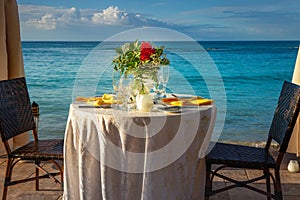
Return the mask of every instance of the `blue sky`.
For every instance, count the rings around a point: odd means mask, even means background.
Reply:
[[[34,0],[17,0],[19,8],[22,41],[43,40],[74,40],[97,41],[104,40],[115,34],[131,29],[145,27],[157,27],[166,28],[181,32],[194,39],[203,41],[220,40],[300,40],[300,4],[298,0],[254,0],[250,1],[234,0],[213,0],[209,1],[191,0],[180,1],[170,0],[153,0],[149,1],[133,0],[52,0],[48,1]]]

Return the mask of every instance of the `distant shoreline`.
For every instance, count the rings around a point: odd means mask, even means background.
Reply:
[[[294,39],[296,40],[203,40],[199,40],[196,42],[299,42],[300,44],[300,40]],[[73,43],[71,42],[81,42],[79,43],[89,42],[94,43],[99,42],[99,43],[104,41],[106,40],[98,41],[80,40],[72,40],[68,41],[64,40],[22,40],[22,42],[67,42]],[[189,41],[173,41],[169,40],[171,41],[161,41],[164,42],[191,42]],[[115,41],[118,42],[125,42],[123,41]],[[115,42],[114,40],[113,42]]]

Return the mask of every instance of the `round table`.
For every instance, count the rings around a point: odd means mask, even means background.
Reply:
[[[123,111],[110,108],[92,108],[82,104],[72,103],[70,108],[65,135],[64,168],[64,199],[101,199],[110,200],[161,199],[166,200],[200,199],[204,199],[205,161],[204,157],[212,134],[216,117],[216,108],[214,104],[206,106],[183,107],[180,112],[173,113],[160,111],[156,109],[148,113],[136,111]]]

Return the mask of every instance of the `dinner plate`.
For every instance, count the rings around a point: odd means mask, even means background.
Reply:
[[[104,104],[100,105],[80,105],[77,107],[82,108],[112,108],[111,104]]]
[[[162,107],[158,109],[161,111],[172,113],[179,113],[183,110],[182,109],[180,106],[171,106],[167,107]]]

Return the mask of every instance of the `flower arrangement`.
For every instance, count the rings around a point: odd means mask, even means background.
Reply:
[[[134,42],[130,43],[126,43],[120,47],[116,49],[116,51],[118,55],[113,61],[114,65],[114,69],[122,74],[133,74],[139,70],[142,67],[146,65],[154,67],[157,67],[161,65],[167,65],[170,63],[166,56],[167,55],[163,53],[164,46],[158,47],[154,47],[148,42],[140,42],[137,40]]]
[[[149,93],[149,90],[145,87],[144,83],[145,76],[147,76],[153,80],[157,82],[157,71],[161,65],[167,65],[170,63],[166,56],[164,52],[164,46],[158,47],[153,46],[150,42],[140,42],[137,40],[131,43],[126,43],[120,47],[116,49],[117,57],[113,61],[114,66],[114,70],[118,71],[126,77],[132,73],[134,77],[134,87],[139,90],[139,93]]]

